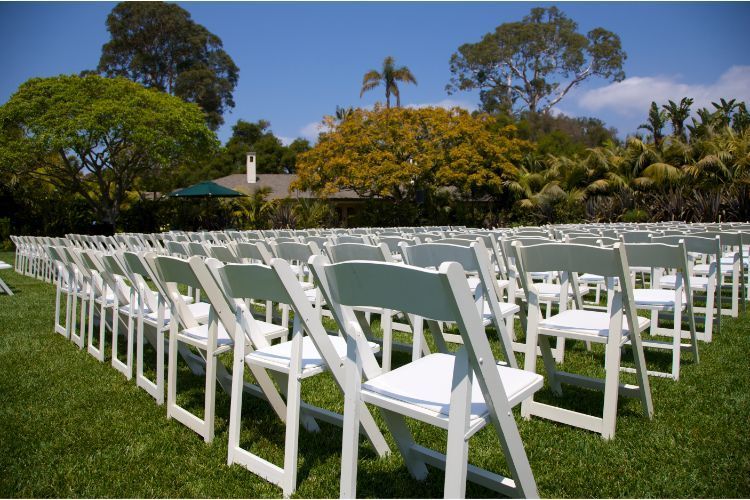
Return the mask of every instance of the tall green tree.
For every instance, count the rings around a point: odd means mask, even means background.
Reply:
[[[21,85],[18,90],[0,109],[0,173],[5,176],[36,177],[45,180],[61,192],[81,196],[94,211],[100,222],[115,226],[128,192],[137,188],[144,177],[155,172],[164,177],[179,164],[196,160],[213,153],[218,145],[215,134],[208,129],[198,106],[122,78],[107,78],[91,75],[86,77],[66,76],[32,79]]]
[[[519,22],[503,23],[476,43],[468,43],[460,46],[450,59],[450,69],[453,75],[446,89],[451,93],[461,90],[479,89],[484,109],[488,111],[499,108],[509,109],[520,106],[534,113],[549,111],[573,89],[589,78],[596,77],[617,81],[624,80],[623,62],[626,58],[618,35],[600,27],[594,28],[585,34],[579,33],[577,24],[554,6],[547,8],[535,8]]]
[[[188,12],[176,4],[159,2],[123,2],[115,6],[105,22],[112,39],[103,46],[97,71],[106,76],[121,76],[179,97],[186,101],[197,103],[206,114],[206,120],[211,130],[216,130],[223,122],[222,116],[226,110],[234,107],[233,93],[238,80],[239,70],[229,55],[223,50],[221,39],[201,25],[194,22]]]
[[[400,94],[398,82],[417,84],[417,81],[407,66],[396,67],[394,58],[390,55],[384,59],[381,71],[373,70],[368,71],[363,77],[360,98],[367,92],[383,84],[385,89],[386,103],[386,107],[390,109],[390,99],[393,94],[396,98],[396,107],[401,107]]]

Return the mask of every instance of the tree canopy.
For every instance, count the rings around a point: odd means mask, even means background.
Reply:
[[[211,130],[216,130],[223,122],[222,114],[229,108],[234,107],[233,93],[238,80],[239,70],[229,55],[223,50],[221,39],[193,20],[187,11],[173,3],[153,2],[122,2],[113,9],[106,22],[112,39],[102,47],[102,53],[97,70],[105,76],[121,76],[179,97],[188,102],[197,103],[206,114],[206,120]]]
[[[426,108],[414,109],[395,108],[390,110],[377,106],[371,111],[356,108],[344,121],[337,122],[330,116],[327,125],[329,131],[322,133],[316,146],[298,157],[297,166],[298,179],[296,188],[315,190],[325,195],[344,189],[350,189],[365,197],[376,197],[399,201],[412,201],[418,191],[448,188],[455,191],[459,197],[476,198],[487,195],[496,196],[502,192],[506,183],[516,175],[516,165],[531,147],[527,142],[513,137],[514,128],[510,126],[498,129],[491,127],[495,119],[485,114],[472,115],[461,109]]]
[[[4,175],[19,178],[29,176],[44,179],[60,191],[80,195],[92,209],[101,222],[115,225],[128,191],[135,189],[146,175],[160,172],[162,176],[179,163],[210,155],[217,145],[215,135],[206,126],[198,106],[122,78],[106,78],[90,75],[85,77],[65,76],[32,79],[21,85],[16,93],[0,109],[0,168]]]
[[[453,75],[447,89],[450,93],[460,90],[479,89],[483,106],[486,111],[519,108],[535,112],[548,112],[571,90],[587,79],[596,76],[617,81],[624,79],[623,64],[627,54],[622,50],[619,36],[598,26],[585,34],[579,33],[577,24],[554,6],[548,8],[536,7],[520,22],[503,23],[476,43],[463,44],[450,58],[450,68]]]

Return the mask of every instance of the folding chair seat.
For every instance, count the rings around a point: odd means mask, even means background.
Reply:
[[[288,263],[281,259],[273,259],[271,267],[260,264],[223,264],[214,259],[202,260],[192,257],[190,264],[206,295],[214,306],[217,318],[235,339],[231,396],[228,455],[228,464],[239,463],[254,473],[281,487],[286,497],[296,490],[297,476],[297,455],[300,423],[310,431],[318,432],[317,418],[341,426],[341,415],[307,404],[301,398],[301,381],[329,369],[335,381],[340,388],[344,383],[341,361],[346,355],[346,343],[341,337],[328,335],[312,308]],[[252,392],[268,400],[280,419],[286,422],[286,430],[283,467],[280,467],[240,447],[240,432],[243,392]],[[271,346],[263,324],[251,315],[244,302],[250,298],[288,304],[295,312],[292,340]],[[361,408],[364,414],[362,430],[370,439],[381,456],[388,452],[388,446],[365,406]],[[251,370],[259,386],[248,386],[244,381],[244,371],[246,366]],[[267,371],[275,378],[286,400],[279,393]],[[377,351],[378,345],[369,343],[368,348]],[[271,326],[285,332],[285,327]]]
[[[534,401],[533,396],[522,402],[522,414],[526,419],[534,415],[597,432],[605,439],[614,438],[618,395],[640,398],[647,417],[652,418],[654,412],[640,333],[648,327],[650,319],[637,317],[624,247],[619,242],[610,248],[564,243],[551,243],[528,246],[515,242],[513,246],[524,286],[527,291],[529,308],[527,330],[525,369],[535,374],[537,363],[537,345],[541,350],[543,361],[553,394],[562,395],[561,382],[604,391],[604,410],[601,418]],[[545,319],[541,318],[540,305],[541,299],[531,278],[530,271],[557,269],[561,274],[563,290],[567,288],[575,274],[588,272],[606,277],[608,290],[608,310],[604,312],[579,309],[570,311],[562,302],[559,312]],[[605,344],[605,380],[560,371],[556,368],[549,344],[549,337],[565,338]],[[621,346],[630,341],[635,363],[636,385],[620,384],[620,368]],[[614,278],[619,278],[619,286],[615,287]]]
[[[426,463],[445,470],[445,497],[464,497],[467,479],[510,496],[537,497],[536,485],[511,410],[513,405],[530,396],[543,385],[540,375],[498,365],[492,353],[462,267],[456,262],[442,263],[437,271],[392,263],[353,261],[329,265],[322,256],[311,259],[313,273],[347,342],[344,432],[342,453],[341,498],[356,497],[359,416],[362,403],[369,403],[378,407],[404,458],[408,471],[418,480],[427,479]],[[456,323],[464,343],[456,354],[438,353],[429,355],[388,372],[382,372],[362,344],[362,330],[353,307],[372,306],[402,310],[412,315],[427,319],[431,330],[438,328],[437,321]],[[468,465],[468,439],[488,423],[495,429],[514,480]],[[406,416],[448,430],[446,455],[416,444],[405,420]]]

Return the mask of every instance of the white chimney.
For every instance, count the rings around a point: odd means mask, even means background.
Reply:
[[[248,152],[247,155],[246,165],[247,167],[247,183],[252,184],[256,183],[256,152]]]

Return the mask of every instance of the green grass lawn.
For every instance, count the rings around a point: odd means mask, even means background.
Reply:
[[[16,295],[0,295],[0,497],[280,497],[282,491],[239,466],[226,466],[229,398],[218,390],[216,440],[209,445],[187,428],[166,418],[166,410],[107,363],[101,363],[53,331],[54,286],[6,270],[0,273]],[[615,440],[606,442],[594,433],[537,419],[522,421],[516,409],[516,419],[542,497],[750,497],[750,316],[744,314],[738,319],[723,318],[722,331],[711,344],[701,344],[701,364],[695,365],[686,352],[680,382],[651,377],[655,419],[645,419],[637,400],[620,399]],[[442,497],[443,473],[433,468],[426,482],[413,481],[389,436],[394,454],[381,460],[364,441],[360,449],[358,497]],[[320,434],[300,433],[297,497],[338,497],[341,433],[338,427],[322,424]],[[265,403],[248,396],[244,397],[242,445],[276,463],[282,464],[284,427]],[[485,428],[470,441],[470,462],[501,473],[508,471],[492,428]],[[545,386],[538,398],[601,416],[602,394],[567,386],[563,398],[555,398]],[[303,382],[303,395],[308,401],[340,412],[343,400],[329,376],[319,376]],[[583,345],[572,345],[566,353],[564,369],[589,374],[603,374],[603,350],[586,351]],[[202,380],[180,365],[180,403],[200,415],[202,406]],[[446,432],[411,421],[417,442],[444,451]],[[645,352],[650,368],[668,369],[669,353]],[[467,497],[495,497],[494,492],[469,483]],[[0,252],[0,260],[12,262],[13,254]],[[405,355],[395,354],[395,364],[406,362]]]

